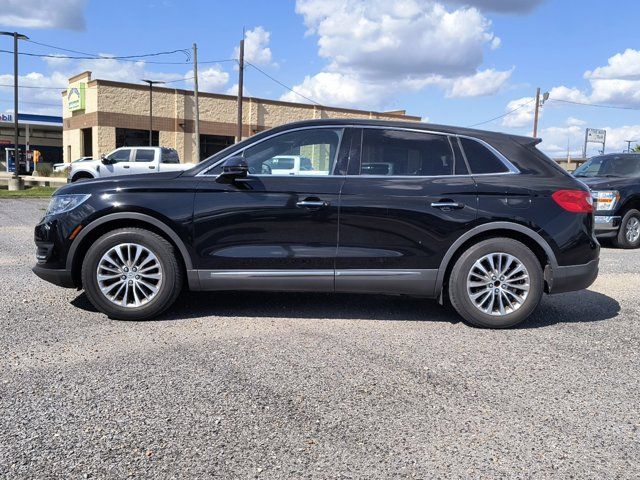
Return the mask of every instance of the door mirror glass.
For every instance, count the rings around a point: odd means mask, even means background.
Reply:
[[[101,163],[105,165],[109,165],[111,162],[107,156],[103,154],[102,156],[101,154]]]
[[[223,166],[222,173],[217,177],[216,181],[223,183],[230,183],[240,178],[246,178],[249,170],[247,164],[242,156],[233,156],[226,160]]]

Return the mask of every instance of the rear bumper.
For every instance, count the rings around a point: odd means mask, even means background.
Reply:
[[[46,281],[61,287],[70,288],[75,288],[76,286],[73,281],[72,275],[69,270],[61,269],[52,269],[44,268],[39,265],[35,265],[32,270],[37,276]]]
[[[594,282],[597,277],[599,269],[599,259],[595,259],[583,265],[560,266],[553,268],[550,275],[545,275],[550,284],[549,293],[553,294],[580,290],[588,287]]]

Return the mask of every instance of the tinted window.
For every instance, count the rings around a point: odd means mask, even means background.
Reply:
[[[447,137],[433,134],[398,130],[370,129],[364,129],[362,150],[361,175],[410,176],[452,175],[453,171],[453,154]]]
[[[640,176],[640,155],[634,154],[628,154],[626,155],[615,155],[594,157],[575,170],[574,175],[577,177],[593,177],[597,176],[624,177],[635,177]]]
[[[154,150],[150,149],[137,149],[135,155],[135,161],[138,162],[150,162],[154,160],[155,154]]]
[[[109,154],[108,159],[115,163],[122,162],[129,162],[130,160],[130,154],[131,150],[129,149],[121,149],[123,150],[118,150],[114,152],[110,155]]]
[[[501,173],[508,172],[509,170],[495,154],[479,142],[465,138],[460,138],[461,143],[469,165],[472,174],[480,174]]]
[[[321,128],[300,130],[282,134],[264,141],[252,147],[247,148],[244,152],[244,158],[248,165],[250,174],[323,175],[329,175],[333,170],[337,151],[342,133],[342,129]],[[295,159],[305,158],[305,168],[296,168]]]
[[[161,163],[168,164],[179,164],[180,162],[179,156],[176,150],[164,148],[161,151]]]

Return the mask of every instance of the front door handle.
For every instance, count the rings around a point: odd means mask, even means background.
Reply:
[[[151,169],[155,169],[155,166],[152,166],[152,165],[147,168]]]
[[[131,167],[128,165],[123,165],[123,168],[127,169]]]
[[[311,199],[306,199],[304,200],[296,202],[296,206],[303,208],[313,209],[317,209],[326,207],[330,205],[330,203],[326,201]]]
[[[464,208],[465,205],[463,203],[451,201],[452,200],[442,200],[444,201],[434,202],[431,203],[431,207],[435,208],[444,209],[460,209]]]

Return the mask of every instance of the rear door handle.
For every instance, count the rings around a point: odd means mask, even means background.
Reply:
[[[150,166],[147,168],[151,169],[155,169],[155,166]]]
[[[464,208],[465,205],[463,203],[446,200],[442,201],[436,202],[431,202],[431,207],[435,208],[444,209],[460,209]]]
[[[123,168],[127,169],[131,167],[128,165],[123,165]]]
[[[306,199],[296,203],[297,206],[302,208],[317,209],[329,206],[330,204],[329,202],[320,200],[310,200]]]

